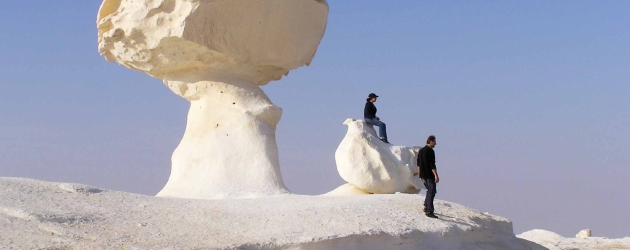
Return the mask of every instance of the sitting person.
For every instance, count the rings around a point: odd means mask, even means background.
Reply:
[[[366,101],[364,112],[364,119],[366,123],[380,127],[379,128],[379,133],[381,141],[388,143],[386,129],[386,124],[380,121],[380,117],[376,116],[377,109],[374,104],[378,97],[375,93],[370,93]]]

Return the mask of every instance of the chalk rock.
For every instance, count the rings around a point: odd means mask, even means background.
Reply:
[[[242,81],[232,80],[228,83],[218,81],[203,83],[204,93],[199,100],[193,100],[188,114],[188,121],[182,140],[173,153],[171,174],[165,186],[157,195],[161,196],[204,199],[211,199],[235,197],[255,197],[265,195],[289,194],[281,177],[278,151],[275,136],[275,130],[282,113],[280,108],[272,104],[262,90],[256,86]]]
[[[586,229],[582,230],[576,234],[576,238],[586,238],[591,237],[591,230],[589,229]]]
[[[149,0],[104,0],[98,13],[97,19],[99,51],[108,61],[115,61],[129,68],[143,71],[159,79],[175,80],[197,72],[232,72],[252,78],[256,84],[263,85],[272,80],[278,80],[291,70],[310,63],[323,36],[327,21],[328,6],[325,0]],[[174,84],[168,84],[179,95],[191,95],[188,84]]]
[[[422,186],[422,183],[418,176],[417,165],[417,156],[420,148],[416,147],[394,146],[380,141],[373,127],[361,120],[356,120],[349,118],[343,123],[349,127],[347,133],[337,149],[335,155],[336,163],[339,174],[346,181],[356,187],[369,193],[384,194],[392,194],[397,192],[414,193],[418,193]]]
[[[323,196],[350,196],[361,195],[372,194],[370,193],[360,189],[353,185],[348,183],[345,184],[327,193],[322,195]]]
[[[579,237],[579,233],[575,238],[567,238],[549,231],[537,229],[528,231],[516,236],[523,240],[525,244],[528,244],[530,248],[535,250],[540,249],[560,250],[571,249],[630,249],[630,238],[611,239],[603,237]]]
[[[289,194],[281,177],[275,131],[283,110],[273,104],[259,86],[280,78],[291,70],[310,63],[324,33],[327,21],[328,6],[325,0],[104,0],[97,16],[99,52],[108,60],[161,79],[176,94],[191,102],[186,130],[180,144],[173,153],[171,174],[167,183],[157,196],[205,199]]]
[[[337,250],[400,250],[423,249],[482,250],[503,249],[528,250],[532,249],[514,236],[510,220],[493,215],[487,215],[455,203],[438,200],[434,203],[441,219],[427,218],[422,211],[423,195],[369,195],[342,197],[308,196],[299,195],[269,196],[252,199],[199,200],[183,199],[167,199],[107,190],[89,195],[64,191],[59,184],[26,179],[0,177],[0,249],[145,249],[216,250],[220,249]]]

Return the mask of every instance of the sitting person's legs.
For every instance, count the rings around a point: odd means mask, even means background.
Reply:
[[[379,126],[379,132],[381,136],[382,137],[386,139],[388,138],[387,135],[386,128],[386,124],[382,122],[379,121],[380,125]]]
[[[386,124],[378,120],[367,118],[365,118],[366,123],[380,127],[379,128],[379,133],[381,138],[386,139],[387,139],[386,126]]]

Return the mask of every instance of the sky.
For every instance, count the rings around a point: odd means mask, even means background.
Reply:
[[[429,134],[437,136],[436,155],[440,181],[436,198],[463,204],[475,209],[510,218],[516,234],[533,229],[546,229],[572,238],[581,229],[592,228],[594,236],[617,237],[630,236],[630,65],[630,1],[428,1],[406,0],[389,1],[329,0],[330,9],[326,33],[311,65],[294,70],[281,80],[262,87],[274,103],[283,108],[283,115],[276,131],[284,183],[295,193],[311,195],[323,194],[345,183],[336,172],[334,153],[346,132],[345,118],[361,119],[365,99],[370,92],[378,94],[378,116],[387,124],[389,139],[394,145],[423,145]],[[61,0],[38,2],[8,0],[0,10],[0,176],[30,178],[48,181],[81,183],[114,190],[154,195],[163,187],[170,173],[170,157],[183,135],[189,103],[174,94],[158,79],[104,60],[97,51],[96,13],[101,2]]]

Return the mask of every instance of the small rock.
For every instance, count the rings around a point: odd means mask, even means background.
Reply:
[[[582,230],[576,234],[576,238],[587,238],[591,236],[591,230],[589,229],[586,229]]]

